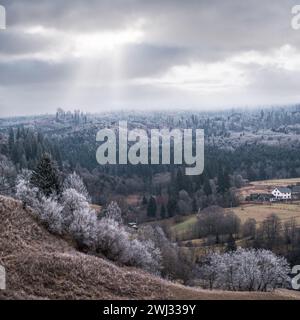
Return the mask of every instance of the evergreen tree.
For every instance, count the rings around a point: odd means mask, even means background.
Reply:
[[[167,207],[169,217],[172,217],[177,214],[178,210],[177,201],[175,198],[171,197],[168,202]]]
[[[148,217],[154,217],[156,216],[157,206],[155,198],[152,196],[151,196],[149,201],[147,209],[147,213]]]
[[[230,187],[230,180],[228,172],[221,167],[219,167],[218,174],[218,191],[222,193],[226,192]]]
[[[194,213],[197,213],[199,208],[198,207],[196,198],[193,198],[192,207],[192,209]]]
[[[20,126],[19,128],[18,126],[16,137],[17,140],[20,140],[21,136]]]
[[[177,173],[176,180],[176,184],[177,192],[178,192],[184,189],[185,185],[184,184],[184,176],[180,168]]]
[[[145,195],[143,196],[142,205],[144,205],[144,206],[148,204],[148,201]]]
[[[264,180],[266,179],[266,174],[265,167],[263,163],[261,163],[259,167],[259,179]]]
[[[9,137],[8,141],[9,145],[9,151],[11,154],[14,145],[15,143],[15,139],[14,130],[11,128],[10,127],[9,133]]]
[[[59,174],[56,165],[52,160],[49,154],[44,154],[41,159],[36,168],[33,172],[31,180],[31,183],[47,196],[54,194],[60,194],[60,187]]]
[[[160,214],[161,218],[164,219],[166,218],[166,209],[164,204],[162,204]]]
[[[204,181],[204,185],[203,189],[204,187],[204,191],[206,195],[207,196],[208,196],[212,194],[212,190],[210,184],[209,179],[206,177]]]
[[[230,234],[228,239],[227,241],[226,250],[227,252],[236,251],[237,249],[236,243],[234,238],[232,234]]]

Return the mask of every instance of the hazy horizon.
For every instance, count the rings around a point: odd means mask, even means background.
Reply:
[[[254,0],[243,2],[236,0],[223,1],[169,0],[161,1],[125,0],[107,1],[84,0],[62,1],[33,0],[28,3],[20,0],[0,0],[7,13],[7,30],[0,30],[0,117],[52,114],[59,108],[70,110],[78,109],[91,113],[98,113],[122,110],[205,110],[218,110],[231,108],[297,104],[300,100],[300,32],[291,27],[291,8],[298,3],[292,0]]]

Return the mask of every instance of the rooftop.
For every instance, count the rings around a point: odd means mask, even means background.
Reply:
[[[275,188],[278,190],[282,193],[291,193],[291,189],[286,187],[277,187],[279,188]]]

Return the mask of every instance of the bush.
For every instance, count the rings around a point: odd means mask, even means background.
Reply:
[[[126,265],[140,267],[150,272],[158,274],[160,270],[161,259],[160,255],[160,251],[156,249],[152,241],[141,241],[137,239],[131,239],[130,233],[126,230],[124,226],[119,224],[116,220],[105,218],[99,221],[97,228],[97,251],[102,253],[110,259]]]

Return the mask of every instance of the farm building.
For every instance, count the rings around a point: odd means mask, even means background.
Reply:
[[[278,200],[290,200],[292,197],[292,190],[290,188],[282,187],[277,187],[279,188],[275,188],[272,192],[272,195]]]
[[[272,194],[267,194],[263,193],[261,194],[257,193],[255,194],[251,194],[248,196],[247,196],[245,200],[248,201],[267,202],[272,200],[273,196]]]

